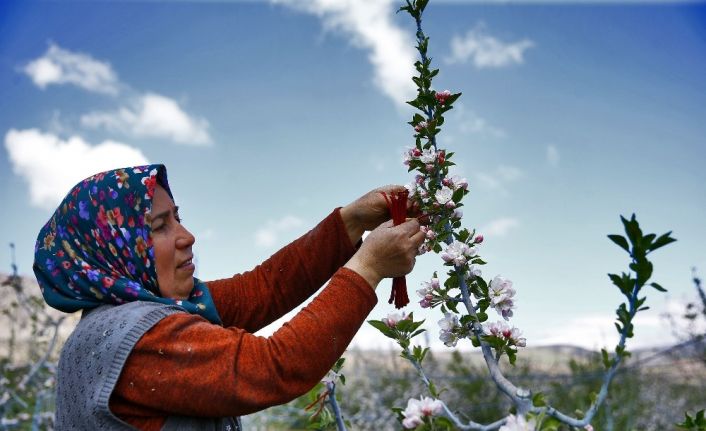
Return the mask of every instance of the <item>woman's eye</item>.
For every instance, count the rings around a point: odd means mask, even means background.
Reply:
[[[155,228],[154,226],[152,229],[152,231],[159,231],[164,229],[165,225],[166,224],[160,224],[160,225]]]

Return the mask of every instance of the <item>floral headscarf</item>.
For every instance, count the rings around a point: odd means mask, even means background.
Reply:
[[[186,301],[160,297],[155,267],[149,218],[155,186],[159,183],[172,196],[167,180],[166,168],[159,164],[113,170],[96,174],[80,182],[71,190],[39,233],[35,247],[34,271],[47,304],[64,312],[72,312],[82,309],[90,309],[105,304],[121,304],[137,300],[179,305],[190,313],[201,315],[213,323],[222,323],[206,285],[194,277],[194,288]]]

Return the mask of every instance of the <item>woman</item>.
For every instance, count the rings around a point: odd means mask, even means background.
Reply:
[[[102,172],[86,179],[73,188],[38,235],[34,267],[46,303],[65,312],[83,311],[82,318],[62,350],[58,371],[56,429],[112,429],[175,430],[180,429],[239,430],[237,417],[289,401],[311,390],[340,356],[377,301],[374,290],[382,279],[409,274],[424,236],[415,219],[392,227],[381,191],[391,192],[396,186],[375,190],[342,208],[337,208],[316,227],[249,272],[206,283],[194,278],[193,235],[182,225],[167,180],[166,168],[160,164]],[[251,335],[313,295],[328,278],[328,285],[312,302],[269,338]],[[359,248],[355,248],[365,230],[372,231]]]

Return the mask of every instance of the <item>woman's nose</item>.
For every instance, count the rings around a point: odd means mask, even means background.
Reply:
[[[178,224],[180,230],[179,230],[177,239],[176,244],[177,248],[186,248],[192,246],[195,242],[195,238],[193,234],[182,225]]]

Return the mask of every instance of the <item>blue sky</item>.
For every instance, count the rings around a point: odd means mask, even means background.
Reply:
[[[199,277],[210,280],[249,269],[338,207],[379,185],[410,182],[400,156],[413,141],[408,121],[412,111],[401,103],[410,96],[413,23],[389,0],[367,1],[282,0],[238,2],[139,1],[119,2],[0,2],[0,241],[16,243],[21,272],[30,273],[34,238],[69,186],[94,171],[147,161],[165,163],[187,226],[195,233]],[[672,338],[659,315],[693,296],[689,270],[696,265],[706,274],[706,173],[703,168],[706,157],[706,8],[703,3],[489,3],[431,0],[424,23],[435,65],[441,69],[435,88],[464,92],[439,138],[440,146],[456,153],[457,172],[470,182],[463,223],[484,233],[485,277],[501,274],[514,281],[519,305],[512,322],[525,331],[530,345],[558,342],[594,347],[614,343],[613,312],[621,298],[605,274],[626,268],[626,256],[604,236],[621,230],[619,215],[635,212],[644,229],[658,233],[673,230],[678,242],[654,254],[656,280],[671,291],[666,295],[649,291],[650,310],[638,317],[636,346],[666,343]],[[422,256],[408,281],[412,289],[442,266],[437,255]],[[365,326],[354,343],[365,348],[388,345]],[[370,318],[381,318],[392,309],[385,301],[389,282],[378,287],[380,302]],[[9,248],[2,246],[0,265],[9,270]],[[435,322],[442,316],[421,312],[416,305],[409,308]],[[436,324],[429,324],[432,338],[438,337]]]

